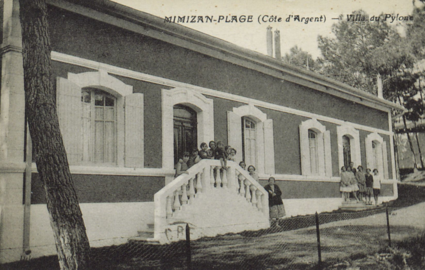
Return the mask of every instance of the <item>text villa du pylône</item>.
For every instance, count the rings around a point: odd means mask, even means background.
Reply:
[[[252,15],[182,15],[173,15],[164,18],[164,22],[169,23],[189,24],[192,23],[216,23],[214,24],[223,23],[274,23],[293,22],[297,22],[306,24],[311,23],[326,23],[326,15],[313,16],[291,15],[284,17],[277,15],[260,15],[256,16]],[[397,22],[412,21],[414,16],[408,15],[403,16],[399,14],[385,14],[369,16],[361,14],[345,14],[347,15],[342,15],[336,18],[332,18],[332,20],[345,20],[348,22],[362,22],[366,21],[387,22],[392,23]]]

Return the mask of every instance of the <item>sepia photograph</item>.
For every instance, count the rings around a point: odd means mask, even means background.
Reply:
[[[270,0],[262,2],[253,0],[157,0],[0,0],[1,45],[0,90],[0,269],[12,270],[197,269],[329,269],[425,269],[425,0],[328,0]]]

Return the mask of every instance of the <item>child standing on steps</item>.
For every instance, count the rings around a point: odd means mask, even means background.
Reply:
[[[374,169],[373,172],[374,173],[373,180],[373,192],[375,203],[376,206],[378,203],[378,198],[380,193],[381,183],[381,177],[377,169]]]
[[[373,186],[374,178],[371,174],[371,169],[369,168],[367,168],[366,173],[366,177],[365,175],[366,181],[366,194],[368,198],[367,203],[365,203],[369,205],[372,204],[371,197],[373,193]]]
[[[341,176],[340,187],[340,192],[342,193],[344,201],[345,202],[349,200],[349,195],[351,191],[350,182],[350,178],[346,171],[346,170],[345,166],[342,166],[341,169],[340,178]]]

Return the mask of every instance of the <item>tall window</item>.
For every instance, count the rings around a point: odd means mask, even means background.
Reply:
[[[344,135],[343,137],[342,135],[343,149],[343,157],[344,165],[345,167],[349,166],[352,160],[351,157],[351,144],[350,139],[348,136]]]
[[[245,162],[248,166],[251,165],[257,166],[256,159],[256,123],[251,119],[246,117],[242,117],[242,123],[243,129],[242,127],[243,135],[242,133],[243,139],[243,153]]]
[[[311,166],[310,170],[312,175],[317,175],[319,174],[318,161],[318,152],[317,133],[314,131],[310,129],[308,131],[309,148],[310,160],[310,166]]]
[[[83,152],[82,158],[84,162],[103,163],[107,163],[116,164],[116,98],[113,96],[103,91],[96,89],[82,89],[81,101],[82,103],[82,128],[81,137]]]

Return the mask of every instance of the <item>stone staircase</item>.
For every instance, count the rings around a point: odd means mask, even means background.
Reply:
[[[268,195],[262,186],[251,177],[248,173],[233,162],[229,162],[227,171],[221,169],[219,161],[215,160],[204,160],[189,169],[187,174],[181,175],[155,194],[154,200],[155,206],[154,224],[149,224],[138,232],[138,236],[130,238],[129,241],[142,241],[154,244],[163,244],[186,239],[185,230],[187,223],[190,227],[191,239],[196,239],[207,236],[212,237],[220,234],[241,232],[247,230],[256,230],[269,228],[268,203]]]

